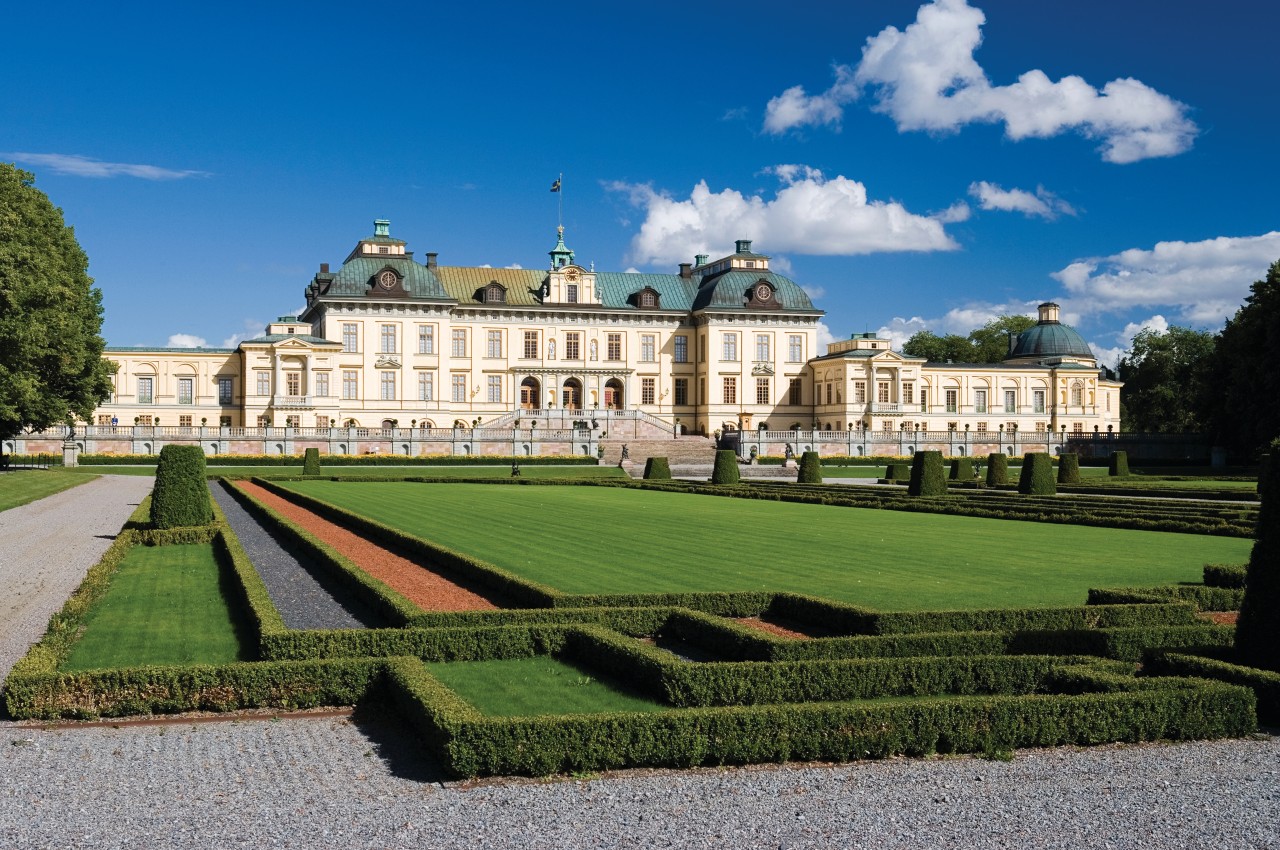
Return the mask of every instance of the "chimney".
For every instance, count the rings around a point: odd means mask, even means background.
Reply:
[[[679,264],[679,276],[682,278],[687,279],[691,277],[691,271],[692,265],[686,262]]]
[[[320,274],[328,274],[330,270],[328,263],[320,263]]]
[[[428,252],[426,255],[427,260],[426,264],[428,269],[434,270],[437,266],[437,260],[438,252]]]
[[[706,265],[709,257],[709,255],[705,254],[699,254],[695,256],[695,261],[694,263],[695,267],[700,267]]]
[[[735,253],[741,254],[750,253],[752,242],[751,240],[737,240],[735,244],[736,246]]]

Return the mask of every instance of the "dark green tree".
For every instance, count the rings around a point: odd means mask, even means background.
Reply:
[[[973,330],[966,336],[951,334],[940,337],[930,331],[918,331],[902,347],[903,354],[925,358],[931,362],[942,362],[997,363],[1004,360],[1009,350],[1008,337],[1010,333],[1016,335],[1035,325],[1037,320],[1021,315],[1002,315],[986,323],[983,327]]]
[[[1122,420],[1126,430],[1144,432],[1199,432],[1206,426],[1200,415],[1207,377],[1215,346],[1214,337],[1209,333],[1172,325],[1166,332],[1144,329],[1135,336],[1130,350],[1117,364],[1118,378],[1124,382],[1122,397]]]
[[[819,453],[815,451],[805,451],[801,457],[798,470],[797,483],[822,483],[823,479]]]
[[[1217,345],[1211,360],[1202,400],[1203,417],[1216,441],[1242,457],[1253,457],[1280,434],[1280,326],[1280,265],[1279,261],[1272,264],[1265,279],[1254,283],[1245,302],[1216,338]]]
[[[965,337],[953,334],[940,337],[930,331],[918,331],[903,345],[902,352],[911,357],[922,357],[931,362],[972,362],[973,347]]]
[[[1280,438],[1271,443],[1269,455],[1265,458],[1259,478],[1261,503],[1255,540],[1247,570],[1244,595],[1237,623],[1235,643],[1237,654],[1244,664],[1280,671]]]
[[[103,357],[101,292],[94,287],[87,271],[88,260],[62,214],[34,184],[34,176],[7,163],[0,163],[0,436],[14,435],[27,427],[40,429],[78,419],[85,422],[111,391],[113,367]]]

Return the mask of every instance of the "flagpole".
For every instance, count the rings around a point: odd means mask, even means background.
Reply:
[[[561,171],[557,183],[560,188],[557,193],[558,197],[558,226],[563,227],[563,174]]]

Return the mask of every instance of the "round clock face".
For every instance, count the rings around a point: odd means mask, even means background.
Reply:
[[[568,269],[565,273],[565,279],[570,282],[575,282],[578,278],[578,272],[574,269]]]
[[[768,301],[772,293],[770,287],[764,284],[759,284],[755,290],[756,299],[760,301]]]
[[[381,273],[378,278],[379,286],[384,289],[390,289],[394,288],[397,282],[397,277],[393,272],[388,270]]]

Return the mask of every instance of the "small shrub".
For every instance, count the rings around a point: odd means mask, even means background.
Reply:
[[[1080,484],[1079,457],[1078,453],[1064,453],[1059,458],[1057,478],[1057,484]]]
[[[319,455],[319,449],[314,447],[305,449],[303,471],[303,475],[317,475],[321,474]]]
[[[1258,484],[1261,500],[1255,540],[1247,571],[1244,595],[1237,624],[1236,647],[1241,661],[1251,666],[1280,671],[1280,438],[1271,443],[1269,454],[1264,458]]]
[[[988,463],[986,477],[986,483],[990,486],[1004,485],[1008,484],[1008,457],[1003,453],[989,453],[988,458]]]
[[[671,480],[671,475],[668,458],[664,457],[649,457],[646,461],[643,478],[647,480]]]
[[[1019,492],[1026,495],[1054,495],[1057,491],[1053,465],[1051,456],[1046,453],[1025,453],[1019,480]]]
[[[1242,589],[1245,585],[1247,567],[1243,565],[1219,564],[1206,564],[1203,569],[1203,582],[1206,586],[1224,588]]]
[[[888,464],[885,478],[890,481],[909,481],[911,476],[911,464],[898,462]]]
[[[949,480],[960,481],[972,481],[975,477],[972,458],[967,456],[952,458],[949,473]]]
[[[914,456],[908,492],[910,496],[938,496],[947,494],[946,475],[943,468],[943,460],[941,451],[917,451]]]
[[[731,450],[717,450],[711,481],[712,484],[720,484],[724,485],[740,483],[740,475],[736,453]]]
[[[198,446],[168,445],[161,450],[158,462],[151,506],[151,522],[157,528],[164,529],[187,526],[207,525],[214,520],[208,486],[205,476],[205,460],[202,448]]]
[[[808,484],[822,483],[822,474],[819,453],[815,451],[806,451],[802,455],[800,460],[797,483]]]
[[[1118,477],[1124,477],[1130,474],[1126,451],[1114,451],[1109,458],[1109,476]]]

